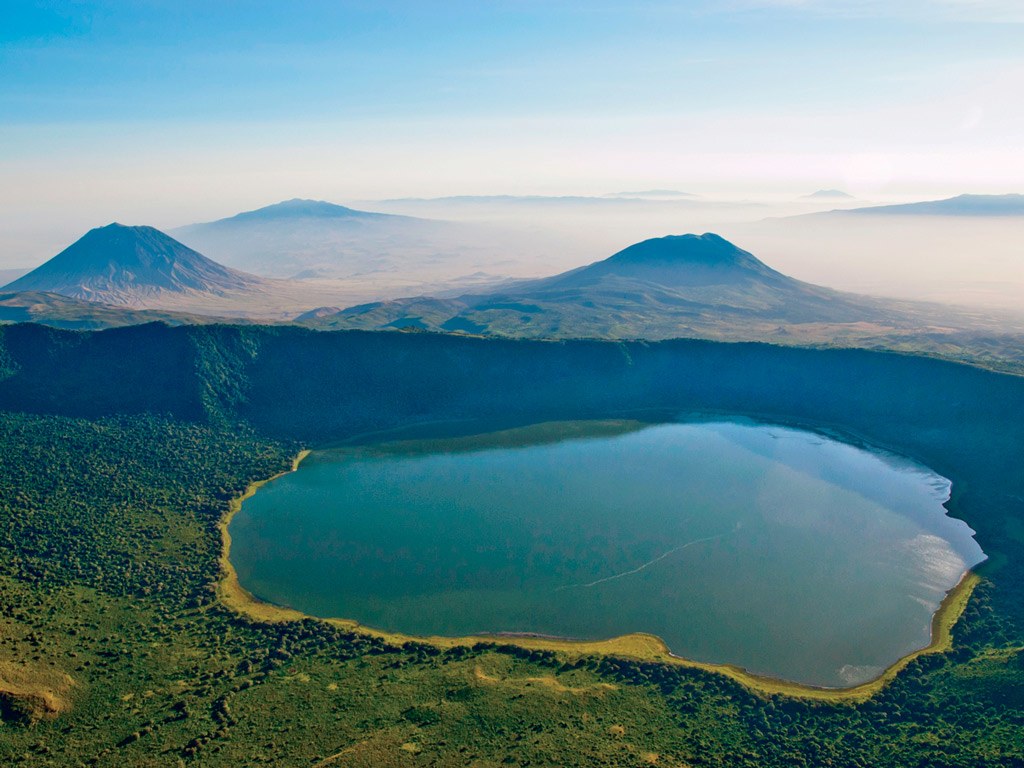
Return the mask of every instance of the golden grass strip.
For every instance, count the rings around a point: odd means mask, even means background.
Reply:
[[[734,665],[699,662],[673,655],[662,639],[652,634],[634,633],[600,641],[583,641],[526,635],[480,635],[464,637],[416,636],[378,630],[362,626],[355,620],[337,618],[319,619],[337,627],[375,637],[397,645],[412,641],[429,644],[443,649],[486,642],[509,644],[527,649],[557,652],[569,660],[588,655],[605,655],[640,661],[657,662],[693,668],[724,675],[760,695],[777,695],[822,701],[855,703],[866,700],[881,690],[915,659],[926,654],[946,652],[952,647],[952,629],[962,614],[975,588],[982,579],[969,569],[946,595],[932,619],[930,643],[925,647],[902,657],[871,681],[847,688],[822,688],[754,674]],[[294,609],[271,604],[258,599],[242,587],[230,559],[231,536],[228,530],[231,520],[246,500],[265,484],[298,468],[311,451],[305,450],[298,454],[289,470],[250,485],[242,495],[232,501],[219,526],[223,538],[220,565],[222,575],[217,592],[220,601],[231,610],[259,621],[273,623],[315,618]]]

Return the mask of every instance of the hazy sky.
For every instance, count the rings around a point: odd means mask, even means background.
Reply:
[[[600,193],[659,186],[730,197],[803,194],[820,187],[840,187],[871,198],[1021,191],[1024,175],[1024,3],[1019,0],[744,0],[725,1],[513,0],[271,2],[166,0],[40,2],[4,1],[0,19],[0,265],[38,262],[39,249],[111,220],[169,226],[213,218],[293,196],[345,200],[395,196],[488,193]]]

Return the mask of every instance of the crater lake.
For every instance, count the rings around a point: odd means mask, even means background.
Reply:
[[[932,616],[965,571],[985,558],[968,525],[946,514],[951,483],[922,465],[808,431],[738,420],[654,424],[631,422],[555,422],[471,437],[405,441],[314,451],[294,472],[275,478],[246,500],[230,524],[231,558],[242,586],[258,598],[318,616],[352,619],[372,628],[414,635],[464,636],[485,633],[530,633],[575,639],[604,639],[640,631],[660,636],[674,654],[697,661],[734,664],[754,673],[814,686],[847,687],[872,679],[901,657],[929,644]]]

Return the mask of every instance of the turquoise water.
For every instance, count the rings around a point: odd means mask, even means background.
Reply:
[[[524,632],[594,640],[639,631],[657,634],[678,655],[702,661],[737,664],[753,672],[814,685],[846,686],[870,679],[900,657],[929,643],[931,616],[964,570],[985,558],[966,524],[945,515],[950,482],[919,465],[799,430],[740,422],[664,424],[586,436],[587,424],[549,425],[470,440],[437,441],[315,452],[295,472],[271,481],[247,501],[231,523],[232,558],[242,585],[260,598],[315,615],[352,618],[368,626],[418,635]]]

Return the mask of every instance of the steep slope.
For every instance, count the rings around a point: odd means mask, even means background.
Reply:
[[[259,278],[220,265],[156,229],[146,226],[126,226],[115,223],[89,231],[73,244],[36,269],[6,286],[9,291],[32,291],[54,293],[73,298],[115,305],[141,306],[166,294],[203,295],[222,296],[228,293],[258,288],[263,281]]]
[[[68,764],[101,755],[100,764],[149,765],[159,753],[205,766],[322,764],[346,749],[353,765],[385,764],[412,737],[430,749],[414,762],[462,765],[468,753],[494,765],[512,754],[522,764],[644,764],[620,734],[640,735],[640,747],[660,751],[659,765],[694,763],[769,768],[786,765],[1012,765],[1019,755],[1024,628],[1021,455],[1024,451],[1023,380],[901,355],[703,343],[529,343],[432,335],[311,333],[299,329],[143,328],[87,334],[24,326],[0,329],[0,444],[5,447],[0,531],[4,547],[4,652],[42,670],[73,675],[72,709],[55,722],[18,723],[6,697],[2,741],[8,764]],[[702,411],[752,414],[771,422],[826,429],[933,467],[954,483],[949,513],[969,523],[992,562],[953,632],[951,651],[917,659],[868,700],[830,703],[754,692],[711,671],[581,651],[577,664],[565,649],[541,652],[526,639],[492,638],[465,648],[431,650],[427,642],[393,643],[324,622],[245,619],[221,606],[211,588],[223,575],[219,521],[248,483],[287,469],[286,452],[418,423],[444,424],[409,436],[441,436],[458,419],[467,433],[560,418],[618,418],[646,407],[665,414]],[[221,412],[225,430],[172,419],[215,420],[199,394],[237,384],[243,396]],[[545,740],[521,738],[524,721]],[[238,424],[249,419],[259,435]]]
[[[320,312],[301,319],[313,327],[414,328],[497,334],[533,338],[595,337],[664,339],[683,336],[818,343],[846,343],[899,331],[948,331],[948,326],[1005,330],[996,323],[930,305],[881,300],[844,293],[798,281],[768,267],[756,257],[711,233],[657,238],[638,243],[605,260],[550,278],[516,283],[497,292],[442,299],[423,297],[355,306],[334,314]]]
[[[344,306],[388,294],[372,280],[316,283],[262,278],[221,265],[153,227],[112,224],[91,231],[46,263],[5,287],[11,293],[57,294],[70,298],[109,306],[100,313],[112,321],[103,325],[122,325],[125,317],[114,317],[108,312],[110,306],[166,311],[219,318],[258,318],[264,321],[289,319],[302,312],[326,304]],[[99,312],[95,306],[76,308],[72,314],[87,316]],[[64,307],[54,315],[48,308],[40,316],[60,320]],[[423,284],[408,280],[405,287],[423,290]],[[41,302],[29,299],[37,308]]]

